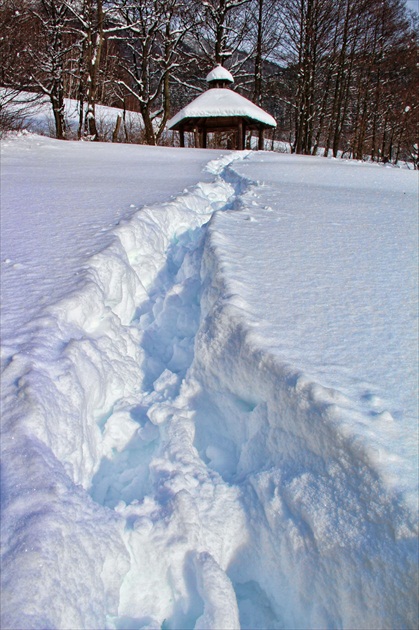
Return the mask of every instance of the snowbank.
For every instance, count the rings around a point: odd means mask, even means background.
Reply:
[[[356,440],[350,414],[345,417],[346,399],[338,391],[324,388],[293,366],[282,363],[254,340],[258,322],[249,322],[248,306],[232,288],[223,270],[226,265],[218,247],[204,258],[204,280],[208,286],[203,302],[205,316],[197,337],[195,357],[191,375],[200,384],[196,386],[195,444],[203,459],[228,482],[241,488],[241,499],[247,515],[247,541],[240,548],[227,571],[238,597],[244,627],[279,627],[280,619],[286,628],[316,627],[375,628],[415,626],[417,595],[417,518],[380,480],[370,453],[361,439]],[[213,230],[213,242],[219,241],[219,231]]]
[[[1,299],[2,339],[4,346],[11,345],[5,356],[18,344],[31,343],[32,334],[31,327],[36,327],[36,318],[47,305],[57,301],[83,286],[85,273],[92,255],[101,251],[112,243],[115,229],[146,205],[163,202],[179,194],[186,188],[200,180],[210,182],[212,175],[202,171],[209,159],[223,155],[220,151],[201,153],[182,149],[103,143],[63,142],[22,132],[3,138],[1,145]]]

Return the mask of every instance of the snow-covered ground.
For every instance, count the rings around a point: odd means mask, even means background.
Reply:
[[[242,152],[235,153],[62,142],[27,135],[2,142],[2,289],[4,333],[2,387],[3,420],[2,431],[2,611],[4,628],[214,628],[413,628],[417,626],[417,393],[417,343],[416,174],[410,171],[317,158]]]
[[[210,181],[210,174],[202,173],[204,165],[213,157],[220,155],[220,151],[207,154],[167,148],[73,142],[66,144],[38,136],[22,134],[2,141],[1,165],[2,237],[2,328],[3,340],[16,341],[16,332],[27,322],[33,322],[42,307],[58,300],[84,285],[88,258],[113,243],[115,226],[129,219],[144,205],[165,201],[199,180]]]

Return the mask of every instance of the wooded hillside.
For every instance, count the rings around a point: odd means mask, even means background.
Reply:
[[[169,117],[206,87],[205,76],[217,62],[227,67],[235,78],[235,89],[271,113],[278,122],[275,139],[290,142],[293,152],[305,154],[330,153],[381,161],[418,160],[417,129],[418,118],[417,87],[418,16],[408,13],[402,0],[4,0],[1,6],[0,85],[16,91],[30,91],[49,96],[53,111],[57,138],[66,138],[65,97],[77,99],[80,105],[79,136],[100,141],[94,108],[98,103],[140,112],[144,123],[143,143],[157,144],[163,141],[165,125]]]

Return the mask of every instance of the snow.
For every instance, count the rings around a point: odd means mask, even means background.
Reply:
[[[418,253],[417,178],[413,172],[343,161],[320,161],[316,158],[264,154],[239,164],[237,172],[268,184],[250,191],[241,201],[252,210],[249,215],[222,215],[216,217],[215,230],[223,235],[223,245],[216,251],[226,269],[231,269],[229,290],[236,292],[249,304],[248,320],[256,319],[258,327],[252,334],[258,344],[306,374],[314,381],[343,394],[336,404],[350,410],[349,425],[356,425],[364,444],[370,440],[379,467],[398,488],[406,482],[409,490],[417,477],[417,427],[418,411],[416,362],[418,343]],[[247,252],[251,261],[251,270],[242,261],[237,265],[241,252]],[[258,284],[245,282],[250,273],[258,275]],[[259,257],[260,241],[269,255]],[[409,471],[402,468],[409,462]]]
[[[211,88],[199,96],[181,110],[173,117],[168,122],[168,128],[171,129],[181,121],[188,118],[217,117],[241,116],[264,123],[270,127],[276,127],[276,122],[273,117],[256,105],[244,97],[229,89],[225,88]]]
[[[6,281],[4,366],[2,376],[2,627],[13,628],[414,628],[417,624],[417,552],[416,393],[411,389],[418,369],[412,350],[417,330],[415,251],[417,182],[415,172],[372,165],[297,156],[60,142],[25,136],[4,141],[2,207],[7,229],[1,232],[10,262],[1,264]],[[30,279],[12,265],[25,264]],[[21,246],[27,258],[17,259]],[[19,230],[29,220],[31,230]]]
[[[219,64],[206,76],[206,81],[208,82],[220,80],[228,81],[234,84],[234,79],[230,72],[225,68]]]
[[[13,338],[23,324],[33,321],[43,306],[64,296],[83,285],[85,272],[84,265],[91,256],[112,243],[114,227],[133,216],[143,205],[166,200],[200,179],[209,180],[208,174],[201,177],[201,172],[208,159],[208,154],[198,156],[193,152],[178,149],[89,143],[69,143],[64,150],[59,141],[31,135],[24,135],[17,140],[13,138],[2,142],[1,159],[2,243],[2,329],[3,341]]]

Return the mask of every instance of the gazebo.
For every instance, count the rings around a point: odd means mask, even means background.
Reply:
[[[219,64],[206,77],[209,89],[179,111],[168,123],[168,129],[179,131],[181,148],[185,146],[184,132],[193,132],[195,136],[195,145],[206,149],[208,133],[225,132],[234,132],[236,149],[245,149],[246,131],[256,131],[258,135],[258,149],[263,149],[264,144],[263,135],[265,129],[277,127],[275,119],[262,109],[244,97],[228,88],[234,81],[230,72]]]

